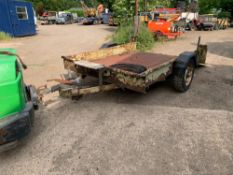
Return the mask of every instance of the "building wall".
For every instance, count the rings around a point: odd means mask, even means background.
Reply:
[[[34,15],[32,5],[31,3],[27,2],[12,0],[0,0],[0,30],[10,34],[10,35],[15,36],[21,36],[32,35],[36,34],[35,24],[34,19]]]
[[[0,0],[0,31],[2,31],[11,34],[9,35],[14,35],[14,34],[11,24],[10,14],[9,13],[10,11],[7,0]]]

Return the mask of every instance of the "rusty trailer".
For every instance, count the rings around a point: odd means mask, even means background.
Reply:
[[[69,73],[61,80],[55,80],[60,83],[51,89],[52,92],[59,91],[61,97],[72,98],[77,98],[83,95],[107,91],[119,88],[128,89],[142,93],[146,93],[149,87],[153,84],[160,81],[171,80],[172,83],[175,89],[181,92],[184,92],[188,90],[192,82],[195,68],[202,64],[205,64],[207,51],[207,45],[200,45],[200,37],[199,39],[197,49],[192,52],[184,52],[178,56],[165,55],[161,54],[137,52],[136,49],[136,43],[132,43],[99,50],[92,52],[85,52],[80,54],[68,56],[62,56],[65,68]]]

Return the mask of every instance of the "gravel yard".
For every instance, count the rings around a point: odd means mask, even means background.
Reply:
[[[35,125],[31,134],[15,149],[0,155],[0,175],[62,175],[66,174],[83,175],[120,175],[152,175],[156,174],[167,175],[228,175],[233,174],[233,29],[226,30],[199,32],[188,32],[176,41],[156,44],[153,52],[173,55],[177,55],[184,51],[191,51],[195,49],[198,36],[202,36],[202,42],[208,44],[209,49],[206,67],[201,68],[196,71],[194,80],[190,90],[186,93],[182,94],[176,92],[166,83],[155,84],[147,94],[141,94],[129,91],[117,90],[105,93],[85,96],[79,101],[66,100],[54,97],[55,101],[47,106],[40,109],[36,114]],[[26,83],[38,86],[45,84],[48,79],[58,78],[64,71],[61,58],[62,55],[69,55],[85,51],[96,50],[105,42],[115,29],[104,25],[87,26],[75,25],[63,25],[39,26],[38,35],[29,37],[14,39],[8,42],[0,43],[0,48],[9,47],[16,48],[19,54],[28,65],[29,69],[25,71],[25,79]]]

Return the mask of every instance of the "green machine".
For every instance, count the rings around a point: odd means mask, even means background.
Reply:
[[[16,53],[15,49],[0,49],[0,152],[4,151],[16,146],[19,140],[20,140],[26,136],[30,133],[34,118],[34,112],[38,107],[38,100],[36,91],[35,87],[31,86],[26,86],[23,80],[23,76],[22,69],[26,69],[27,67]]]

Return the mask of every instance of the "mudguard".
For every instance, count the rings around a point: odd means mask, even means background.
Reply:
[[[174,67],[175,69],[178,68],[183,68],[185,69],[190,61],[191,60],[193,60],[195,64],[196,67],[198,65],[197,58],[196,54],[193,52],[184,52],[179,55],[174,63]]]
[[[200,65],[204,65],[206,61],[208,46],[206,45],[202,45],[200,44],[201,40],[201,37],[198,38],[197,49],[193,52],[184,52],[179,55],[174,64],[174,68],[185,68],[190,61],[191,60],[193,60],[196,67],[198,67]]]

